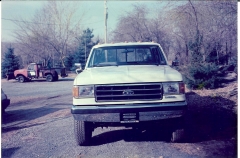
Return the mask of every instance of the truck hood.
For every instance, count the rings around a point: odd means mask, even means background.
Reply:
[[[27,70],[25,69],[19,69],[17,70],[13,71],[15,72],[22,72]]]
[[[19,69],[14,71],[14,76],[16,77],[17,74],[22,74],[28,71],[26,70],[28,69]]]
[[[182,81],[182,75],[177,71],[169,66],[165,65],[158,65],[160,66],[154,65],[130,65],[126,66],[118,66],[98,67],[90,68],[86,69],[77,76],[74,81],[74,85],[79,85],[100,84],[106,84],[125,83],[131,83],[152,82],[165,82],[178,81]]]

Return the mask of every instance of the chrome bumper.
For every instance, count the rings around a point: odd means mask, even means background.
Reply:
[[[187,108],[187,104],[185,101],[183,102],[166,103],[148,104],[139,104],[117,105],[110,105],[94,106],[74,106],[73,104],[71,111],[75,120],[83,121],[96,122],[121,122],[120,117],[121,113],[138,113],[139,117],[139,122],[144,121],[149,121],[174,118],[180,117],[184,115]]]

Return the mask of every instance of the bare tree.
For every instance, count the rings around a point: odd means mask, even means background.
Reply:
[[[228,2],[221,2],[215,3],[217,2],[207,3],[205,5],[205,11],[202,13],[205,13],[204,17],[210,19],[205,21],[204,26],[204,31],[206,38],[206,42],[211,44],[212,47],[216,49],[218,53],[223,52],[224,52],[225,55],[230,56],[234,54],[236,57],[237,53],[237,2],[232,1]],[[218,45],[222,46],[217,49]],[[208,23],[205,22],[208,21]],[[211,47],[209,48],[212,49]]]
[[[149,12],[149,9],[145,6],[141,4],[136,4],[138,5],[133,5],[133,10],[129,12],[126,12],[126,14],[121,16],[119,19],[117,27],[112,33],[113,35],[113,41],[115,42],[132,41],[138,42],[136,41],[149,42],[154,41],[162,44],[163,48],[168,52],[170,43],[169,42],[167,34],[164,30],[166,27],[164,20],[164,16],[161,14],[156,14],[153,18],[149,18],[149,14],[154,12]]]
[[[33,61],[38,61],[42,60],[46,63],[51,60],[54,59],[61,62],[61,65],[65,67],[64,62],[65,57],[66,58],[67,54],[73,50],[73,44],[76,39],[75,39],[80,31],[79,27],[83,16],[84,15],[80,16],[76,13],[80,3],[78,2],[48,1],[41,10],[38,10],[31,21],[31,22],[22,19],[15,22],[21,31],[16,32],[16,36],[17,42],[21,43],[23,52],[24,51],[26,56],[32,56]]]
[[[220,59],[220,55],[226,55],[231,57],[234,53],[235,57],[237,53],[237,2],[233,1],[224,1],[220,2],[210,1],[197,1],[187,0],[189,1],[175,2],[170,2],[166,3],[165,7],[162,6],[163,2],[154,3],[157,5],[161,3],[161,9],[160,7],[155,10],[147,8],[146,6],[140,5],[134,5],[132,11],[127,12],[119,18],[117,27],[113,31],[113,40],[117,42],[126,41],[155,41],[161,44],[167,55],[173,59],[177,54],[181,58],[181,62],[187,64],[191,60],[189,60],[192,55],[198,54],[202,56],[201,61],[205,62],[207,58],[212,51],[216,51],[218,62]],[[191,47],[197,48],[195,50]]]
[[[226,46],[225,49],[226,52],[232,52],[232,51],[236,52],[236,48],[234,49],[232,48],[233,44],[232,43],[236,44],[236,32],[237,34],[236,28],[237,16],[236,12],[237,2],[209,2],[211,1],[202,2],[190,1],[190,0],[184,4],[176,6],[176,7],[168,12],[168,17],[171,17],[169,22],[173,25],[169,25],[173,32],[169,34],[174,41],[175,44],[173,45],[175,50],[180,50],[185,52],[184,59],[188,59],[189,53],[189,48],[188,43],[193,40],[197,31],[203,38],[203,44],[201,45],[201,49],[202,53],[206,56],[215,48],[219,53],[223,51],[219,45]]]
[[[126,14],[119,18],[117,29],[116,29],[113,31],[114,35],[114,41],[121,42],[125,40],[126,41],[149,41],[151,40],[147,24],[148,23],[148,19],[146,17],[148,11],[146,7],[142,5],[133,5],[133,9],[134,8],[132,12],[126,12]]]

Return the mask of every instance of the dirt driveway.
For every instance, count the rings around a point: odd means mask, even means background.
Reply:
[[[11,105],[6,109],[6,113],[2,117],[2,137],[1,141],[2,157],[9,157],[18,158],[22,157],[27,158],[40,157],[44,158],[49,157],[81,157],[85,158],[89,157],[112,158],[121,157],[128,158],[141,158],[190,157],[237,157],[237,114],[221,105],[232,107],[236,106],[236,103],[230,99],[220,96],[201,95],[200,92],[188,92],[187,96],[189,104],[189,110],[186,119],[186,130],[187,134],[186,141],[182,143],[170,143],[168,138],[169,134],[165,130],[155,127],[147,129],[137,133],[130,128],[119,127],[103,128],[97,128],[93,133],[93,137],[91,143],[87,146],[77,146],[74,139],[73,132],[73,119],[70,110],[72,101],[71,92],[73,82],[73,78],[65,78],[55,82],[36,81],[25,83],[19,83],[13,80],[9,81],[2,80],[2,88],[11,100]]]

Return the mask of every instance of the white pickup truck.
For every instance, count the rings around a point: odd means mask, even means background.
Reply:
[[[93,130],[98,127],[119,126],[130,126],[135,127],[143,123],[155,122],[161,120],[166,120],[175,119],[180,120],[175,128],[172,129],[172,141],[176,142],[181,140],[183,135],[184,129],[182,124],[184,115],[187,108],[187,104],[185,96],[185,85],[181,74],[167,64],[167,59],[160,45],[152,42],[136,42],[134,43],[101,44],[93,47],[91,51],[84,70],[75,78],[73,86],[73,104],[71,109],[74,119],[74,131],[76,140],[79,145],[83,145],[88,142],[92,135]]]

